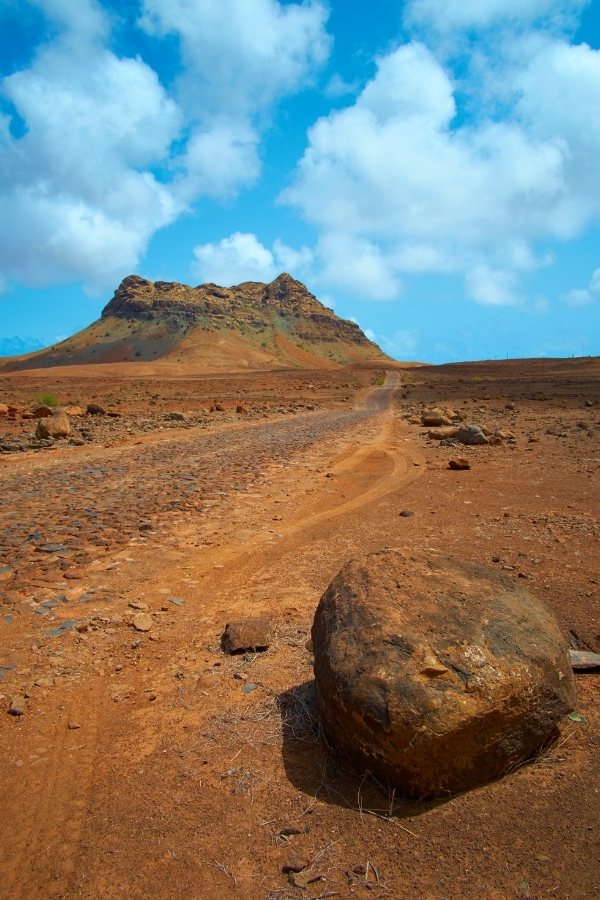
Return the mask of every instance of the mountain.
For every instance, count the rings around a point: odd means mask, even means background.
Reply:
[[[185,364],[199,371],[207,371],[296,366],[311,368],[362,362],[385,362],[388,358],[353,322],[340,318],[316,299],[302,283],[283,273],[270,283],[248,282],[229,288],[210,283],[192,287],[174,282],[150,281],[132,274],[123,280],[104,309],[99,320],[75,335],[44,350],[5,362],[0,368],[6,371],[54,366],[130,362]]]

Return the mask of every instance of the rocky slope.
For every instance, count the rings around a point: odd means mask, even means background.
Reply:
[[[78,334],[50,348],[6,363],[4,370],[79,364],[138,361],[186,363],[200,369],[270,368],[276,366],[326,367],[365,361],[383,361],[388,358],[369,340],[355,323],[340,318],[316,299],[303,284],[284,273],[269,284],[246,282],[228,289],[211,283],[193,287],[173,282],[152,282],[135,275],[125,277],[104,309],[100,319]]]

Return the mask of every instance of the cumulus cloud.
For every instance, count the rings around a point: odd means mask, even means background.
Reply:
[[[589,0],[412,0],[407,4],[406,17],[407,23],[425,25],[438,31],[448,31],[456,29],[478,29],[506,23],[519,24],[549,20],[555,25],[570,22],[577,13],[588,4]]]
[[[479,114],[457,116],[457,90],[450,72],[422,42],[404,44],[378,60],[377,72],[353,103],[318,120],[308,133],[308,146],[282,199],[302,213],[321,233],[320,244],[332,248],[330,264],[324,257],[324,278],[346,288],[349,269],[356,284],[371,280],[371,295],[386,299],[397,291],[402,274],[457,271],[464,275],[466,294],[483,305],[511,305],[518,301],[517,275],[551,263],[550,255],[536,248],[542,240],[573,238],[600,214],[600,195],[588,187],[600,182],[600,123],[588,113],[600,104],[600,52],[546,36],[533,41],[507,67],[501,88],[503,104],[510,100],[501,117],[488,114],[488,97],[482,98]],[[337,247],[368,247],[368,253],[337,253]],[[335,267],[345,255],[348,267]]]
[[[260,171],[259,146],[267,112],[277,100],[309,83],[329,51],[325,8],[317,2],[284,4],[270,0],[169,0],[142,0],[140,23],[155,42],[168,33],[179,37],[184,65],[181,76],[167,90],[154,70],[139,57],[120,57],[110,49],[112,20],[97,0],[29,0],[42,10],[51,26],[49,39],[38,47],[30,64],[0,81],[0,95],[10,113],[0,116],[0,217],[11,224],[0,235],[0,278],[37,286],[81,279],[90,290],[103,290],[137,265],[153,234],[176,219],[200,197],[229,198],[255,181]]]
[[[250,115],[297,89],[313,79],[316,68],[323,63],[329,54],[330,40],[325,28],[327,13],[325,6],[317,2],[283,4],[274,0],[143,0],[141,24],[148,33],[158,35],[175,34],[179,39],[186,69],[179,85],[187,103],[204,116],[206,112]]]
[[[289,271],[295,275],[312,262],[312,253],[306,246],[296,251],[277,239],[271,250],[263,245],[253,233],[237,232],[217,242],[210,242],[196,246],[193,251],[195,259],[193,266],[194,275],[204,282],[214,282],[221,285],[229,286],[246,281],[270,282],[283,271]]]
[[[594,302],[600,295],[600,267],[593,272],[593,274],[586,288],[576,288],[571,290],[564,294],[562,298],[567,305],[574,307],[586,306]]]

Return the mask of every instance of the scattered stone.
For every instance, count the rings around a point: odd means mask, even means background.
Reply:
[[[27,703],[26,697],[22,695],[18,695],[12,699],[8,710],[9,714],[13,716],[20,716],[24,715]]]
[[[468,445],[479,445],[488,444],[489,440],[485,435],[480,427],[476,425],[461,425],[457,432],[456,439],[461,443]]]
[[[104,407],[99,404],[95,403],[88,403],[86,409],[87,413],[93,416],[102,415],[106,415],[106,411]]]
[[[225,653],[234,654],[249,652],[261,652],[267,650],[270,644],[271,620],[265,616],[247,619],[227,624],[221,640],[222,649]]]
[[[430,439],[437,440],[450,440],[456,438],[459,432],[459,426],[444,426],[428,432],[427,435]]]
[[[38,439],[55,439],[68,437],[71,432],[71,427],[68,415],[63,411],[58,411],[48,417],[39,420],[34,436]]]
[[[54,412],[54,409],[44,404],[42,404],[35,407],[32,411],[32,416],[39,419],[52,416]]]
[[[142,601],[130,601],[128,605],[131,608],[141,611],[147,611],[149,607],[148,608],[148,604]]]
[[[312,629],[316,683],[324,727],[331,741],[362,769],[367,768],[408,795],[420,797],[447,795],[471,788],[508,773],[542,748],[555,733],[558,721],[574,707],[574,681],[567,649],[552,615],[522,587],[488,567],[467,562],[432,551],[384,550],[345,565],[320,600]]]
[[[425,410],[421,415],[421,424],[427,427],[432,427],[449,426],[452,424],[451,419],[446,416],[440,409]]]
[[[286,861],[282,867],[282,873],[298,873],[308,868],[311,863],[311,859],[308,853],[300,849],[289,851]]]
[[[469,460],[463,457],[449,459],[448,468],[452,470],[467,470],[471,468],[471,465]]]
[[[151,616],[145,613],[140,613],[135,615],[133,619],[133,626],[137,631],[144,632],[148,632],[152,628],[153,622]]]
[[[400,517],[402,517],[406,518],[414,516],[414,512],[410,510],[402,510],[399,514]]]

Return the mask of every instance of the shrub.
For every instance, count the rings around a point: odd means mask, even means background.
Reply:
[[[44,405],[50,407],[57,407],[59,404],[59,399],[55,394],[47,392],[40,395],[35,402],[38,405]]]

